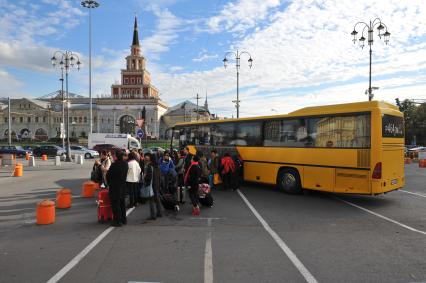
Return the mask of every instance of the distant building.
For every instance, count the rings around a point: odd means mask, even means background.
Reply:
[[[121,83],[111,85],[111,96],[97,98],[93,98],[93,132],[125,133],[135,134],[136,119],[144,119],[146,124],[144,128],[148,137],[159,138],[160,134],[160,118],[167,110],[169,106],[159,98],[159,91],[151,83],[151,75],[146,69],[146,59],[142,56],[138,35],[137,19],[135,17],[132,43],[129,54],[126,58],[126,69],[121,69]],[[18,99],[11,99],[12,138],[28,138],[42,140],[60,136],[60,126],[62,122],[62,95],[61,90],[37,99],[22,98]],[[89,114],[89,98],[70,93],[70,126],[70,137],[86,137],[90,129]],[[0,100],[0,140],[8,137],[8,113],[7,100]]]
[[[174,106],[169,108],[165,114],[161,117],[160,122],[160,138],[167,138],[171,135],[165,131],[173,126],[178,123],[198,121],[207,121],[211,119],[211,115],[208,107],[207,96],[205,101],[204,106],[198,106],[194,103],[187,100]]]

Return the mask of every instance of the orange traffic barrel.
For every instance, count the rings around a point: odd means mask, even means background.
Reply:
[[[88,197],[86,198],[93,197],[94,197],[95,192],[96,188],[97,190],[98,184],[92,181],[87,181],[83,183],[82,192],[82,197]]]
[[[27,153],[25,155],[25,160],[29,161],[28,160],[30,159],[30,155],[31,154]]]
[[[45,154],[44,153],[41,157],[42,161],[46,161],[47,159],[47,155]]]
[[[16,177],[20,177],[23,176],[23,167],[22,163],[17,163],[15,166],[14,171],[14,175],[12,176]]]
[[[419,167],[422,168],[426,168],[426,159],[420,159],[419,162]]]
[[[36,213],[36,223],[39,225],[53,224],[55,221],[55,204],[53,201],[49,200],[43,200],[37,204]]]
[[[71,206],[72,198],[71,191],[68,189],[59,189],[61,190],[57,191],[56,198],[56,207],[59,208],[63,209],[70,208]]]

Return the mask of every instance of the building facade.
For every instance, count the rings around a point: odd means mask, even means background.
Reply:
[[[93,99],[92,109],[93,113],[93,131],[100,133],[126,133],[135,134],[138,119],[144,119],[145,123],[144,129],[147,136],[151,138],[160,138],[160,118],[168,109],[168,105],[159,98],[159,91],[151,83],[151,75],[146,69],[146,60],[141,51],[138,35],[137,19],[135,17],[132,43],[129,54],[126,58],[126,68],[121,70],[121,84],[112,84],[110,96]],[[61,124],[63,120],[62,102],[63,100],[61,90],[37,99],[29,99],[25,98],[11,99],[11,120],[12,138],[44,140],[60,136]],[[69,93],[69,127],[70,137],[86,137],[90,129],[89,112],[89,98]],[[8,137],[8,111],[7,100],[2,99],[0,103],[0,140]]]

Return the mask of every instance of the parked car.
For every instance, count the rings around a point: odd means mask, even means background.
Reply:
[[[58,146],[54,145],[43,145],[34,149],[33,152],[34,156],[38,156],[39,157],[45,154],[45,155],[50,156],[60,156],[65,155],[65,150],[62,148]]]
[[[160,147],[151,147],[149,148],[153,154],[158,154],[163,155],[165,151],[166,150]]]
[[[98,151],[94,150],[91,150],[83,146],[72,145],[70,148],[71,155],[79,154],[84,156],[86,159],[98,157],[99,155]]]
[[[27,153],[31,155],[32,153],[33,152],[29,150],[25,150],[22,146],[1,146],[0,149],[0,154],[14,154],[19,157],[22,157],[26,155]]]

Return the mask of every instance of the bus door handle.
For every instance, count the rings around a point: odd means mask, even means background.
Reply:
[[[320,184],[316,184],[316,187],[321,187],[321,185]]]

